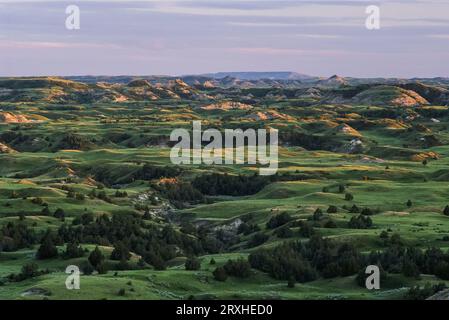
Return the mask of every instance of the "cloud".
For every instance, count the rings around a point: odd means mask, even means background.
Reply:
[[[233,48],[228,48],[224,50],[235,53],[244,54],[267,55],[310,55],[329,56],[333,56],[338,55],[347,54],[347,51],[341,50],[313,50],[294,48],[285,48],[263,47],[237,47]]]
[[[273,27],[290,27],[299,26],[299,25],[295,23],[291,23],[271,22],[237,22],[231,21],[226,23],[229,24],[227,25],[242,27],[268,27],[266,28]]]
[[[337,18],[364,17],[364,6],[358,5],[340,5],[325,3],[314,4],[308,3],[289,2],[288,5],[280,6],[272,8],[251,8],[243,7],[239,8],[238,6],[232,8],[226,7],[207,6],[207,3],[199,2],[197,6],[186,5],[181,2],[155,2],[153,7],[147,8],[129,8],[132,10],[146,12],[153,12],[169,14],[212,16],[253,17],[320,17]]]
[[[85,43],[81,42],[56,42],[34,41],[20,41],[0,40],[0,48],[19,49],[56,49],[79,48],[106,48],[111,49],[116,48],[120,48],[118,45],[114,44]]]
[[[428,35],[427,37],[436,39],[440,39],[449,40],[449,34],[434,34],[432,35]]]

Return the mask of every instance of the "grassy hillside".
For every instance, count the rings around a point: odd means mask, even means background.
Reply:
[[[410,299],[409,288],[449,282],[449,206],[449,132],[449,109],[443,102],[447,88],[442,85],[427,88],[425,84],[393,85],[352,85],[349,80],[339,87],[304,87],[222,88],[218,82],[206,87],[172,79],[159,84],[153,79],[131,79],[129,83],[84,83],[56,78],[0,79],[0,226],[0,299],[266,299]],[[192,120],[201,120],[203,128],[236,129],[277,128],[280,140],[278,173],[270,177],[258,177],[258,165],[173,165],[170,160],[170,132],[178,127],[192,131]],[[360,284],[360,271],[372,263],[380,263],[386,274],[379,291],[370,291]],[[81,290],[66,290],[64,270],[70,264],[82,268]],[[273,259],[260,266],[254,259],[264,254]],[[238,261],[243,272],[234,272],[227,260]],[[92,255],[98,254],[97,247],[103,256],[98,264],[90,262]],[[289,262],[275,256],[282,250],[288,250]],[[318,244],[314,255],[306,250],[311,244]],[[217,269],[227,274],[224,282],[217,275]]]

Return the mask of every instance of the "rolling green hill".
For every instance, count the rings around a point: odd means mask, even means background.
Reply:
[[[313,81],[250,79],[249,86],[234,81],[203,78],[199,84],[192,79],[152,78],[125,78],[118,81],[99,82],[46,78],[0,78],[0,299],[411,299],[427,282],[439,290],[449,281],[449,170],[449,110],[445,102],[448,85],[409,81],[398,83],[379,79],[377,84],[347,78],[337,86],[318,85]],[[203,129],[258,129],[275,128],[279,130],[279,168],[276,176],[258,176],[258,165],[175,165],[170,162],[171,130],[182,128],[191,131],[193,119],[202,121]],[[367,264],[379,264],[385,273],[380,290],[370,291],[363,286],[363,271]],[[67,290],[65,268],[69,265],[80,266],[81,290]],[[233,86],[223,85],[224,81],[235,82]],[[279,85],[266,85],[275,80]]]

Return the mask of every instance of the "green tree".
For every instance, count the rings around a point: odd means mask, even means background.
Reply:
[[[105,258],[97,245],[96,247],[90,254],[88,258],[89,261],[94,268],[97,269],[98,266],[103,262]]]
[[[443,213],[444,215],[449,216],[449,205],[448,205],[444,208]]]
[[[199,270],[201,266],[199,259],[195,257],[190,257],[186,260],[185,265],[185,269],[187,270],[191,270],[191,271],[195,270]]]
[[[101,263],[96,266],[96,270],[97,270],[99,274],[106,274],[108,271],[108,269],[106,264],[103,260]]]
[[[296,282],[294,277],[290,277],[288,281],[287,286],[289,288],[294,288],[295,286],[295,282]]]
[[[62,220],[63,219],[65,218],[65,213],[63,209],[59,208],[58,207],[54,213],[54,217]]]
[[[123,242],[119,241],[114,246],[114,248],[111,254],[111,255],[110,259],[119,261],[122,260],[129,260],[131,256],[131,255],[128,248]]]
[[[330,205],[328,209],[327,208],[327,213],[336,213],[338,212],[338,208],[334,205]]]
[[[84,275],[91,275],[94,271],[95,270],[91,263],[88,261],[87,261],[81,265],[81,271],[82,271]]]
[[[48,259],[53,258],[58,256],[58,251],[51,238],[48,234],[47,236],[45,236],[40,246],[37,251],[36,255],[38,259]]]
[[[82,247],[76,242],[68,242],[66,246],[66,249],[64,253],[64,257],[67,259],[76,258],[82,257],[84,255],[84,251]]]
[[[222,267],[218,267],[213,271],[213,275],[215,280],[223,282],[226,281],[228,276],[224,268]]]

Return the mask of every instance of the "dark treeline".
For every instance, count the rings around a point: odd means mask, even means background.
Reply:
[[[87,168],[87,171],[94,176],[95,180],[99,181],[106,185],[123,184],[130,183],[136,180],[145,180],[147,181],[155,179],[166,178],[171,178],[179,176],[182,172],[181,168],[177,166],[158,166],[149,164],[145,164],[137,170],[131,168],[127,173],[126,171],[119,175],[113,170],[107,166],[101,167],[97,166],[95,167]]]
[[[154,166],[149,164],[144,164],[142,168],[135,172],[133,176],[135,180],[149,180],[163,178],[171,178],[176,177],[181,174],[182,170],[176,166],[166,166],[162,167],[158,166]]]
[[[200,203],[204,201],[204,197],[202,193],[190,184],[186,182],[180,182],[178,181],[174,183],[169,182],[167,183],[152,184],[152,187],[173,203],[177,208],[182,208],[184,205],[184,203]]]
[[[294,280],[300,282],[312,281],[320,277],[329,278],[354,275],[365,271],[366,265],[378,265],[385,273],[402,274],[408,277],[419,277],[421,273],[434,275],[444,280],[449,280],[449,252],[444,252],[438,248],[430,248],[426,250],[404,246],[401,241],[396,241],[383,251],[374,251],[369,254],[362,254],[351,244],[338,242],[334,240],[326,239],[314,234],[307,243],[303,243],[298,241],[286,242],[274,248],[266,249],[260,249],[250,254],[248,259],[252,267],[267,273],[274,278],[285,280]]]
[[[321,237],[317,235],[313,235],[308,242],[304,243],[297,241],[283,243],[275,248],[258,250],[250,254],[249,261],[253,268],[266,272],[275,279],[290,280],[301,282],[313,281],[321,275],[326,278],[330,278],[338,276],[347,276],[357,273],[364,263],[363,256],[359,254],[353,245],[349,244],[340,244]]]
[[[196,177],[191,184],[201,192],[206,195],[224,195],[239,196],[255,194],[272,181],[272,178],[263,176],[255,175],[251,176],[243,175],[234,176],[236,175],[220,174],[215,173],[211,174],[207,174]]]
[[[32,229],[28,228],[26,224],[22,222],[18,222],[14,223],[9,221],[7,224],[3,225],[0,231],[0,251],[15,251],[24,248],[29,247],[37,242],[37,237],[35,233]]]
[[[60,227],[56,236],[61,238],[63,242],[80,243],[92,243],[102,245],[115,245],[117,252],[126,252],[130,251],[142,256],[143,260],[158,269],[163,269],[165,266],[165,262],[177,256],[184,255],[192,256],[207,253],[215,253],[222,249],[222,244],[204,231],[194,229],[192,234],[187,234],[181,231],[178,231],[168,225],[163,226],[149,223],[137,216],[129,214],[115,214],[110,217],[105,215],[97,217],[94,221],[87,220],[85,224],[77,225],[69,225],[65,224]],[[120,254],[116,253],[113,258],[117,259]]]
[[[337,147],[341,147],[341,142],[338,141],[327,136],[323,136],[305,133],[300,131],[288,130],[289,131],[284,131],[280,134],[279,139],[282,145],[286,145],[299,146],[304,148],[308,150],[333,150]]]

